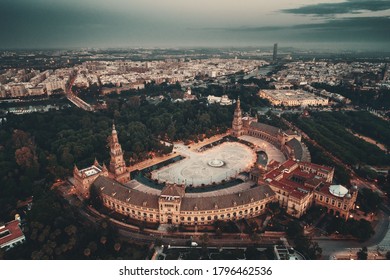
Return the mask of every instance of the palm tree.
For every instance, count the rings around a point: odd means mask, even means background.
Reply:
[[[104,245],[105,245],[107,241],[107,237],[106,236],[102,236],[100,239],[100,243]]]
[[[114,245],[114,249],[117,253],[121,248],[121,244],[118,242],[117,241]]]
[[[91,250],[89,248],[85,248],[87,249],[84,249],[84,256],[89,257],[91,253]]]

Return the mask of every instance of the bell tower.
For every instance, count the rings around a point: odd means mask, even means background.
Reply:
[[[111,159],[110,160],[109,171],[115,175],[116,180],[122,183],[128,182],[130,179],[130,175],[127,171],[126,165],[123,156],[123,152],[120,144],[119,144],[117,132],[115,126],[115,124],[113,124],[111,137],[109,143],[110,151],[110,155]]]
[[[236,108],[234,112],[234,116],[232,124],[232,135],[236,137],[243,135],[243,129],[242,112],[240,106],[240,100],[238,97]]]

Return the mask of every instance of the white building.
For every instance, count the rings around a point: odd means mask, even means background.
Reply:
[[[26,96],[27,92],[27,90],[25,86],[25,84],[21,83],[16,83],[12,84],[8,84],[9,88],[9,92],[11,97],[21,97]]]
[[[42,84],[44,84],[46,88],[47,94],[49,94],[50,95],[54,90],[61,89],[65,91],[66,89],[66,85],[67,81],[63,79],[58,78],[51,76],[51,77],[45,80]]]
[[[277,106],[281,105],[290,107],[299,106],[305,107],[310,106],[328,106],[330,101],[326,98],[320,97],[308,92],[301,90],[260,90],[258,95],[262,98],[269,100],[272,105]]]
[[[217,103],[223,106],[232,105],[233,103],[234,102],[230,99],[229,99],[227,95],[223,95],[222,97],[218,97],[213,95],[209,95],[207,98],[208,103],[210,104]]]

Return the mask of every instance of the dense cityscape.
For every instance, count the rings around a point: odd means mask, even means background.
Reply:
[[[351,57],[334,59],[285,51],[281,55],[276,46],[265,51],[224,51],[224,58],[219,57],[217,50],[184,50],[179,54],[165,50],[164,57],[157,59],[161,50],[138,50],[133,52],[150,53],[151,60],[125,60],[123,50],[100,54],[84,51],[60,54],[42,59],[42,53],[6,52],[2,54],[1,92],[2,148],[2,219],[5,223],[3,227],[2,258],[112,258],[115,254],[127,258],[231,258],[302,259],[387,258],[387,196],[389,192],[388,163],[389,105],[385,102],[376,103],[378,99],[387,100],[389,95],[388,58],[371,58],[365,63],[358,55],[355,62]],[[42,211],[54,205],[64,222],[48,213],[42,218]],[[10,60],[19,60],[20,56],[27,62],[19,68],[14,68]],[[87,224],[93,225],[86,234],[78,235]],[[220,254],[212,249],[229,244]],[[35,67],[25,60],[25,55],[37,62]],[[108,135],[111,153],[104,152]],[[336,135],[327,132],[330,127],[341,132]],[[112,243],[112,251],[105,249],[107,241]],[[99,241],[93,238],[94,231],[99,233]],[[143,246],[130,248],[133,241]],[[358,95],[376,96],[364,99]],[[107,133],[114,121],[116,127]],[[234,201],[230,206],[221,202]],[[164,205],[164,198],[172,203]]]

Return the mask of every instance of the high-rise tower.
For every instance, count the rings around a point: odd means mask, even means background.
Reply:
[[[275,43],[273,49],[273,62],[276,62],[277,60],[277,53],[278,45],[279,44]]]
[[[126,165],[123,156],[123,152],[120,144],[119,144],[117,132],[115,128],[115,124],[113,124],[112,128],[112,132],[109,145],[110,147],[110,155],[111,159],[110,162],[109,171],[115,175],[116,180],[122,183],[128,182],[130,179],[130,175],[128,171],[127,173]]]
[[[238,97],[236,108],[234,112],[234,116],[232,124],[232,135],[236,137],[243,135],[243,127],[242,114],[240,106],[240,100]]]

